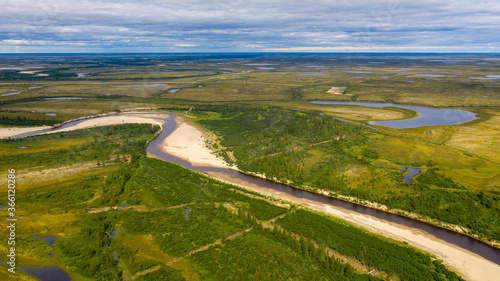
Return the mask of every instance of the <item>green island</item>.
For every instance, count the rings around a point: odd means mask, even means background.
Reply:
[[[38,58],[46,64],[35,75],[10,69],[0,71],[0,131],[4,136],[34,127],[61,125],[69,120],[137,111],[151,114],[174,113],[205,132],[206,146],[221,159],[245,173],[267,178],[272,181],[422,221],[467,235],[490,245],[498,251],[500,238],[500,94],[497,80],[468,79],[499,72],[500,63],[481,64],[487,57],[462,55],[467,62],[445,63],[410,54],[393,57],[355,56],[348,59],[333,54],[294,56],[247,54],[207,55],[153,55],[101,55],[98,61],[85,55],[49,56]],[[123,123],[50,133],[22,138],[0,139],[0,182],[6,195],[8,170],[16,169],[16,274],[7,272],[6,256],[10,246],[0,242],[1,280],[38,280],[22,267],[58,267],[75,281],[98,280],[468,280],[459,266],[398,239],[392,238],[282,198],[269,196],[153,157],[146,152],[147,145],[158,136],[161,127],[154,124]],[[462,109],[473,113],[479,118],[468,122],[397,129],[371,123],[375,121],[404,120],[420,116],[417,112],[397,105],[408,105],[439,109]],[[351,104],[345,105],[314,104],[308,101],[349,101],[394,104],[389,107],[368,107]],[[1,57],[5,64],[16,65],[26,58],[13,55]],[[419,173],[405,182],[406,168],[419,169]],[[0,241],[8,241],[8,229],[0,230]],[[324,69],[311,69],[309,65],[326,65]],[[260,68],[259,64],[273,64],[272,69]],[[7,196],[3,197],[0,207],[7,206]],[[7,218],[8,207],[0,211]],[[417,61],[420,67],[408,69]],[[47,236],[57,239],[49,244]]]

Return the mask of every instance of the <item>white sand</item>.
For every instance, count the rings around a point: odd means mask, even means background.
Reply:
[[[89,119],[69,128],[62,129],[56,131],[61,132],[68,131],[86,128],[93,127],[111,125],[116,125],[128,123],[146,123],[160,125],[160,127],[163,123],[162,120],[156,119],[162,116],[166,117],[166,115],[156,114],[139,114],[135,115],[129,115],[125,116],[121,115],[114,115],[96,118],[94,119]]]
[[[110,125],[115,125],[129,123],[146,123],[158,125],[162,126],[163,121],[157,118],[165,118],[168,116],[165,114],[157,113],[145,114],[141,114],[122,116],[124,115],[113,115],[94,118],[86,120],[76,125],[69,128],[61,129],[54,131],[50,131],[45,133],[70,131],[80,129],[92,127]],[[30,132],[52,128],[49,126],[42,126],[40,127],[35,127],[23,128],[19,127],[5,128],[0,128],[0,138],[6,138],[18,135],[25,133]]]
[[[16,127],[4,128],[0,128],[0,139],[7,138],[19,135],[30,132],[47,129],[52,128],[49,126],[41,126],[39,127]]]
[[[182,117],[177,117],[177,129],[162,142],[162,150],[170,154],[190,162],[194,166],[203,166],[214,167],[231,168],[226,162],[215,155],[211,153],[210,149],[205,146],[205,139],[202,132],[196,127],[187,123]]]
[[[432,254],[443,261],[445,265],[462,276],[465,280],[482,281],[492,281],[497,280],[500,275],[500,265],[496,264],[481,257],[469,251],[435,237],[423,231],[372,217],[342,208],[293,196],[286,193],[257,186],[239,179],[233,178],[229,175],[213,172],[209,172],[210,175],[220,180],[241,186],[265,194],[303,205],[311,209],[340,218],[378,234],[398,240],[407,242],[410,245]]]

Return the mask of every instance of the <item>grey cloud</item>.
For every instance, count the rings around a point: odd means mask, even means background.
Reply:
[[[60,45],[74,46],[75,51],[89,51],[102,45],[141,51],[144,46],[206,51],[213,49],[226,51],[263,50],[267,48],[318,47],[324,48],[347,47],[373,47],[402,46],[413,47],[456,46],[466,49],[471,46],[477,48],[479,43],[488,48],[500,48],[498,31],[500,23],[500,4],[493,0],[472,4],[466,0],[450,1],[365,0],[335,1],[327,0],[305,1],[291,0],[287,1],[199,0],[148,1],[114,0],[49,0],[43,1],[11,0],[0,13],[3,20],[0,24],[0,44],[0,51],[8,51],[14,40],[24,40],[22,46],[43,46],[44,51],[53,42],[55,52]]]

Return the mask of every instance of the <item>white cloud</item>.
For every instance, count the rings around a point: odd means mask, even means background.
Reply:
[[[265,1],[261,0],[246,1],[240,0],[142,0],[47,0],[43,1],[5,0],[4,8],[0,12],[0,41],[2,45],[37,46],[48,46],[47,42],[56,45],[69,45],[73,42],[83,42],[87,45],[135,48],[140,52],[144,46],[166,48],[173,46],[196,48],[200,50],[220,50],[233,51],[270,46],[267,50],[275,50],[295,48],[307,50],[328,50],[319,48],[363,50],[375,47],[382,49],[394,46],[432,50],[444,46],[454,46],[465,51],[471,48],[484,49],[500,47],[500,3],[496,0],[487,0],[471,5],[470,0],[425,0],[421,1],[399,0],[312,0],[308,1],[290,0]],[[4,40],[22,40],[17,43]]]

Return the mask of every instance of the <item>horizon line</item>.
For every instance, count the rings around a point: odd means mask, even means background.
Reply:
[[[205,51],[203,52],[28,52],[6,53],[0,52],[0,56],[3,55],[77,55],[118,54],[189,54],[434,54],[438,55],[443,54],[459,54],[470,55],[479,54],[500,55],[500,52],[440,52],[410,51],[383,51],[385,52],[377,51],[340,51],[335,52],[313,51],[296,51],[292,52],[286,51],[225,51]]]

